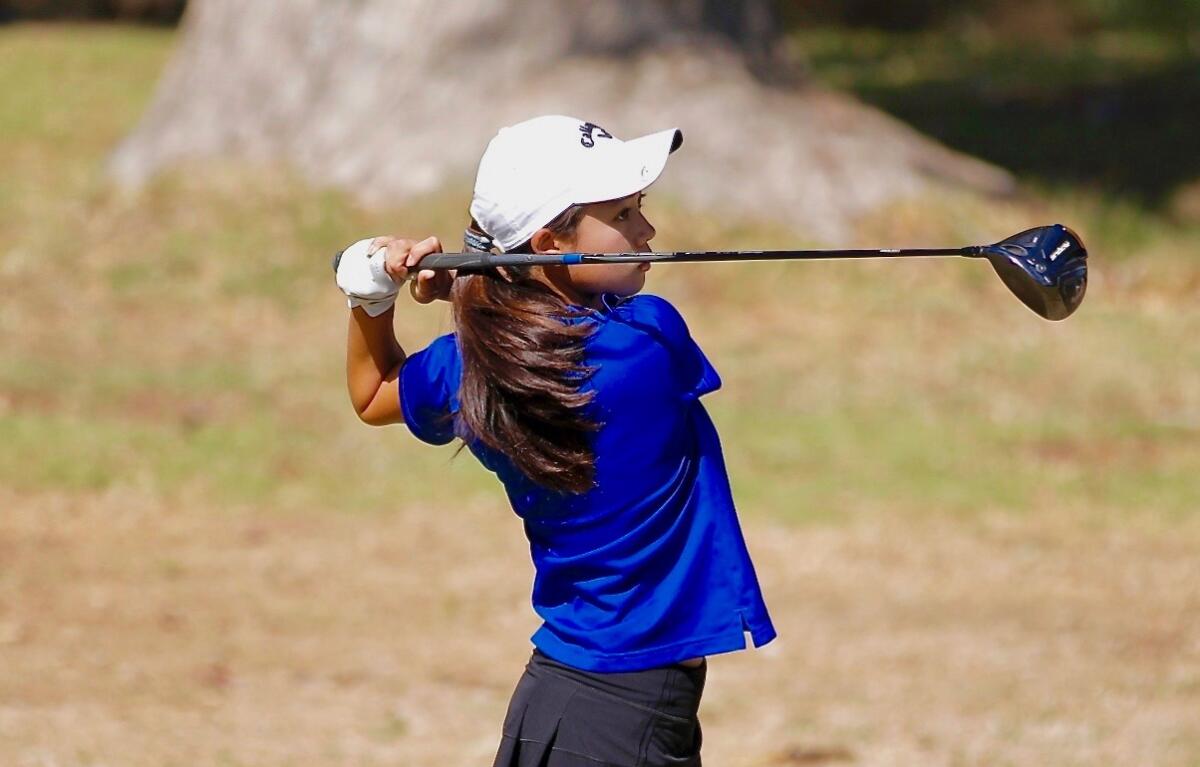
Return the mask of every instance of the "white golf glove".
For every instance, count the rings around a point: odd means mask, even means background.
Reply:
[[[399,287],[385,271],[386,248],[381,248],[368,258],[367,251],[374,238],[367,238],[354,243],[342,252],[336,271],[336,281],[339,288],[347,295],[349,309],[360,305],[370,317],[379,316],[393,306]]]

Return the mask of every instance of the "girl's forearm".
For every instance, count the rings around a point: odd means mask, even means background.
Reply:
[[[348,332],[346,372],[348,389],[353,406],[360,419],[369,424],[378,425],[401,422],[397,382],[400,367],[407,356],[395,338],[393,326],[394,309],[390,309],[377,317],[371,317],[359,307],[351,311]]]

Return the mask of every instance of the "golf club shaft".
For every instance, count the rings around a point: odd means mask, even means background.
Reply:
[[[563,254],[481,253],[436,253],[423,257],[420,266],[424,269],[462,269],[467,270],[503,266],[595,264],[606,263],[724,262],[876,258],[957,256],[974,257],[983,255],[984,248],[980,246],[969,246],[965,248],[805,250],[747,251],[693,251],[618,253],[567,253]]]

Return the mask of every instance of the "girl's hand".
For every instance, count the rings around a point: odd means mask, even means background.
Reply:
[[[367,254],[371,254],[382,248],[387,248],[384,267],[389,276],[398,284],[408,279],[414,268],[419,266],[421,259],[430,254],[444,252],[438,237],[430,237],[418,242],[406,239],[385,236],[374,238]],[[450,270],[427,270],[418,271],[410,286],[411,295],[418,303],[427,304],[437,299],[448,300],[454,275]]]

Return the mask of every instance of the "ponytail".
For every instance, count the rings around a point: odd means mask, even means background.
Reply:
[[[584,343],[593,329],[587,324],[567,321],[583,315],[547,285],[531,276],[529,267],[506,268],[503,274],[495,268],[457,276],[450,295],[463,368],[459,394],[459,420],[464,439],[475,440],[507,456],[520,471],[537,484],[561,492],[582,493],[594,487],[595,459],[589,436],[600,427],[583,416],[583,410],[595,394],[579,390],[594,369],[585,365]],[[583,207],[573,206],[545,227],[557,233],[570,233],[582,218]],[[528,243],[509,252],[529,252]],[[475,222],[471,222],[472,231],[483,233]]]

